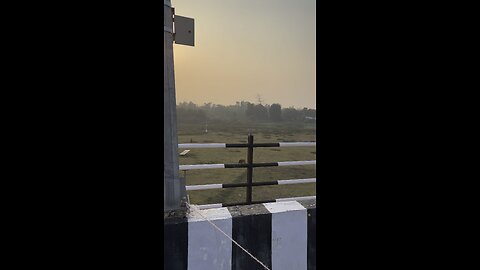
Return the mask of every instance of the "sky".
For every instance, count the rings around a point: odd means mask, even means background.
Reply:
[[[309,108],[316,108],[316,27],[315,0],[171,0],[176,15],[195,18],[195,47],[174,44],[174,57],[176,92],[177,103],[188,101],[201,105],[210,102],[217,104],[230,105],[238,101],[248,101],[257,103],[259,95],[264,104],[280,103],[282,107]]]

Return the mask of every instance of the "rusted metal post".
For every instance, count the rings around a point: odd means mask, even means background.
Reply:
[[[252,193],[253,173],[253,147],[254,137],[251,133],[248,136],[248,142],[247,163],[248,164],[247,171],[247,189],[246,196],[247,204],[251,204],[252,202]]]

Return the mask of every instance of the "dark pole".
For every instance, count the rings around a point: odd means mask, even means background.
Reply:
[[[251,204],[252,202],[252,194],[253,164],[253,145],[254,137],[251,133],[248,136],[248,142],[247,163],[248,164],[247,171],[247,194],[246,200],[247,198],[247,204]]]

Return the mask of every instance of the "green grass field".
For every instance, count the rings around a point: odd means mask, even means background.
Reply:
[[[178,143],[246,143],[249,130],[254,136],[254,142],[291,142],[316,141],[316,134],[315,125],[299,123],[294,125],[280,124],[257,124],[248,126],[236,124],[209,124],[208,133],[204,133],[205,125],[178,125]],[[193,164],[238,163],[240,159],[246,160],[247,148],[220,148],[218,149],[193,149],[185,156],[180,156],[178,162],[182,165]],[[195,170],[179,173],[182,177],[186,175],[187,185],[230,183],[246,183],[246,168],[238,169],[217,169]],[[316,160],[316,147],[297,147],[293,148],[254,148],[254,162],[268,162]],[[261,182],[265,181],[310,178],[316,177],[315,165],[307,165],[305,166],[297,166],[254,168],[253,181]],[[269,200],[278,198],[316,195],[315,183],[307,184],[283,185],[253,187],[253,200]],[[226,203],[238,203],[246,201],[246,188],[229,188],[223,189],[192,191],[188,192],[191,202],[195,204]],[[184,150],[179,148],[179,153]]]

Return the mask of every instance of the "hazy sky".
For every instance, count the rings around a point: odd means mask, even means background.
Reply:
[[[171,0],[177,15],[195,18],[195,47],[174,44],[175,71],[177,103],[184,101],[191,101],[198,104],[209,102],[228,105],[240,101],[257,102],[258,93],[266,104],[279,103],[284,107],[315,108],[316,74],[316,65],[315,0]]]

